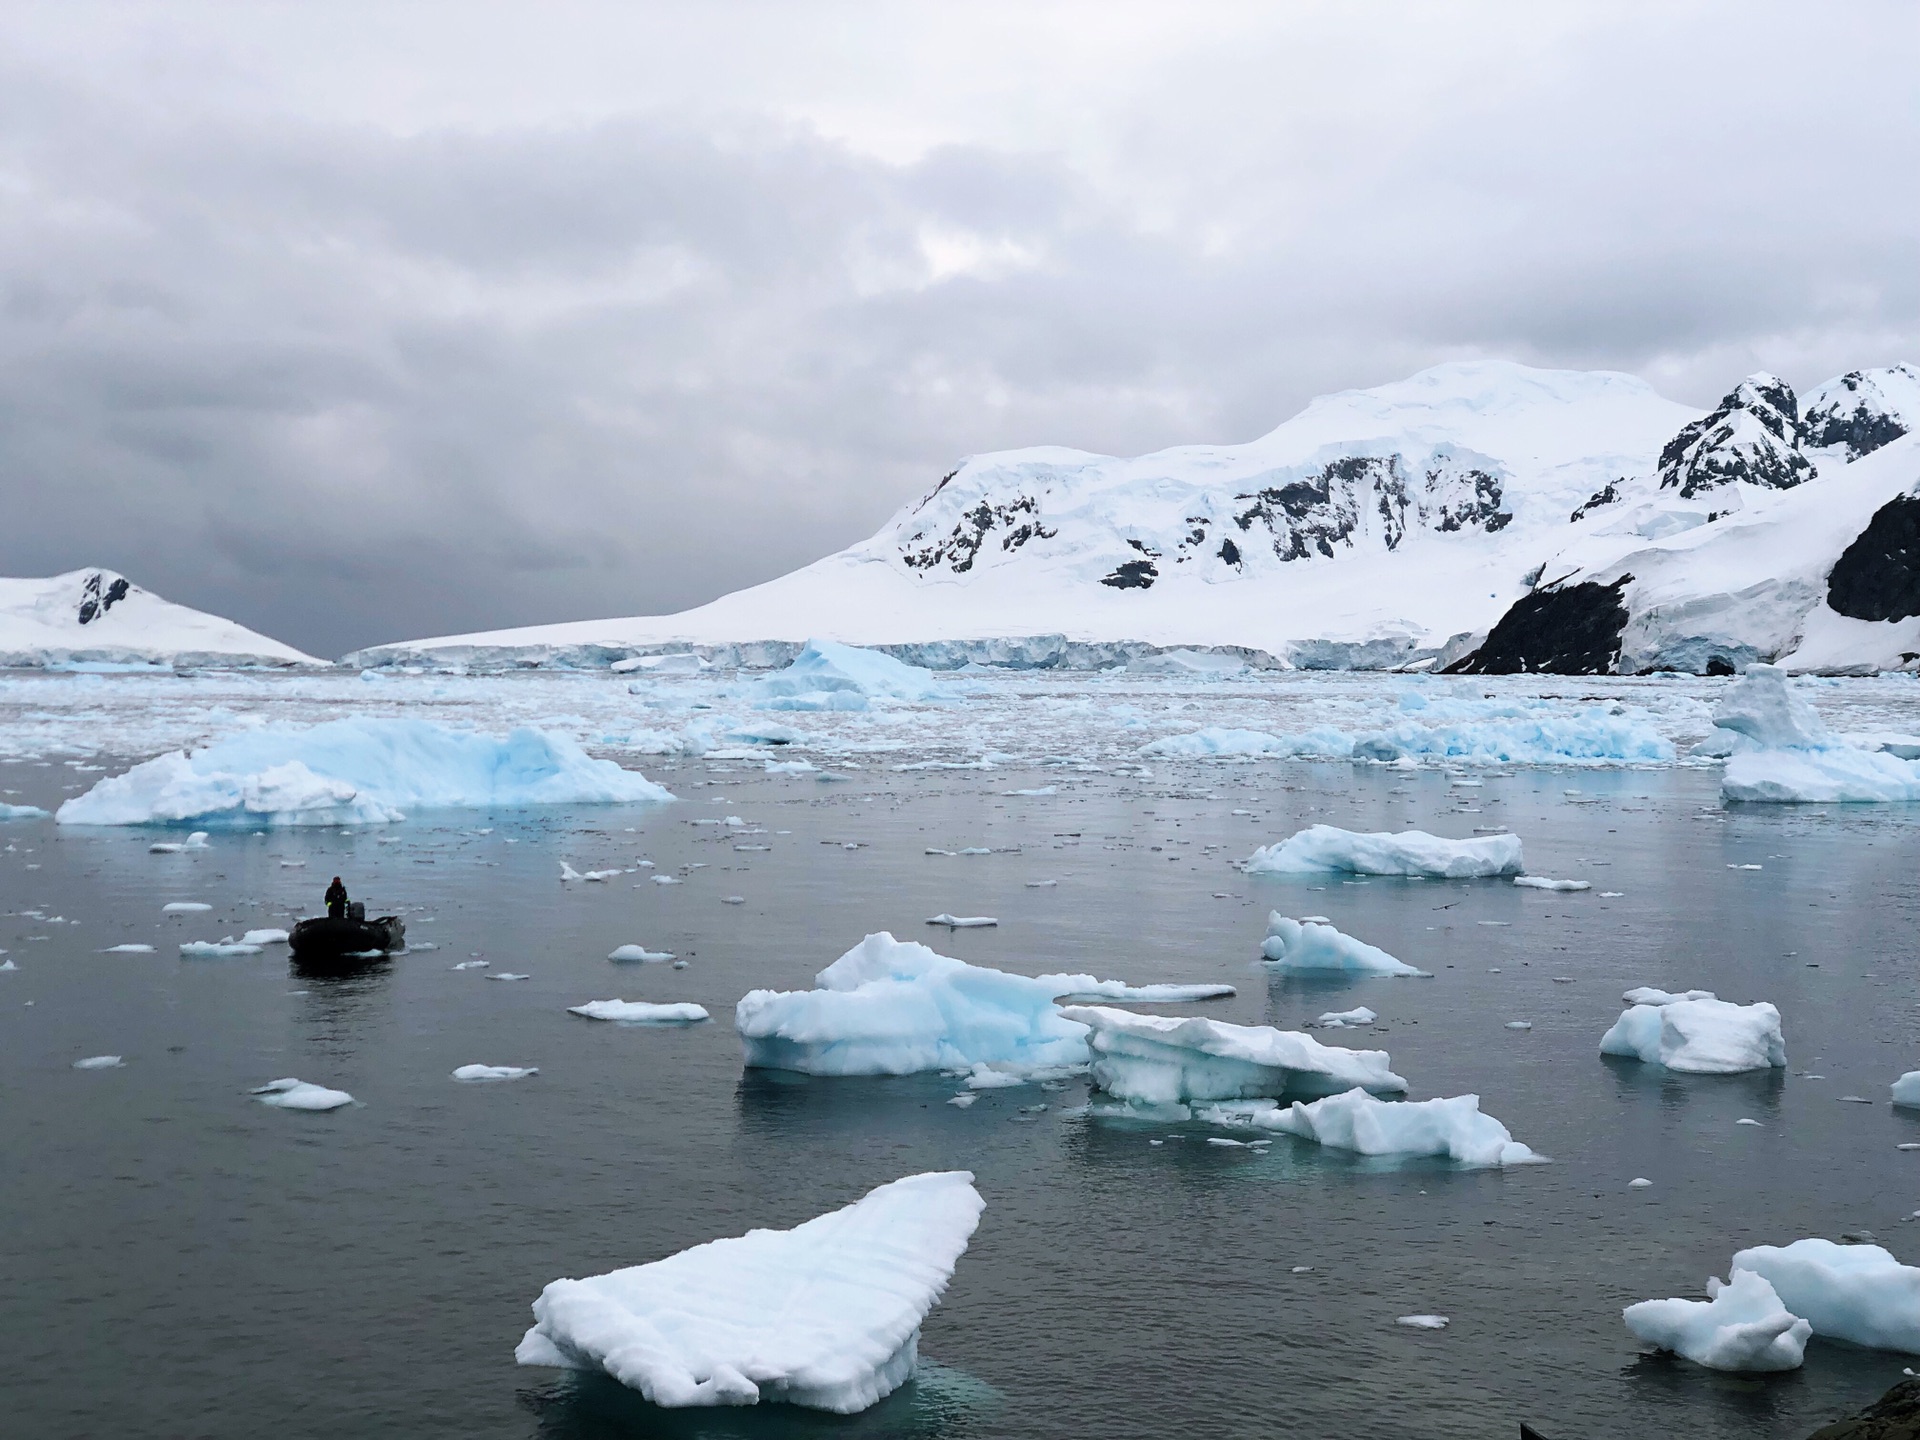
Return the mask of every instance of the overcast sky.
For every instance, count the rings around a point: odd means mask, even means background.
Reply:
[[[683,609],[860,540],[968,453],[1046,442],[1117,454],[1262,434],[1318,393],[1393,380],[1438,360],[1476,355],[1641,373],[1673,398],[1704,406],[1758,367],[1805,387],[1849,368],[1920,358],[1920,5],[1887,3],[1136,4],[528,3],[10,3],[0,11],[0,575],[43,575],[94,563],[318,653],[463,629]]]

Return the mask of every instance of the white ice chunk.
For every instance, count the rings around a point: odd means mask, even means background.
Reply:
[[[1662,1006],[1685,1001],[1712,1000],[1717,998],[1714,992],[1696,989],[1677,992],[1670,992],[1653,987],[1638,987],[1624,992],[1622,999],[1630,1005],[1643,1005]]]
[[[998,1070],[983,1063],[975,1065],[964,1081],[970,1090],[978,1090],[1019,1086],[1027,1083],[1029,1075]]]
[[[1828,744],[1832,737],[1811,704],[1794,692],[1783,669],[1773,664],[1752,663],[1728,690],[1713,713],[1714,726],[1735,733],[1764,749],[1820,747]]]
[[[1515,875],[1512,883],[1517,886],[1555,892],[1577,892],[1589,890],[1591,886],[1590,882],[1574,880],[1553,879],[1541,876],[1523,875]]]
[[[1722,794],[1727,800],[1755,803],[1892,803],[1920,799],[1920,762],[1905,761],[1891,754],[1836,746],[1824,749],[1794,750],[1762,750],[1734,755],[1728,762],[1722,780]]]
[[[1330,727],[1322,727],[1298,735],[1278,736],[1261,731],[1208,727],[1195,732],[1165,737],[1142,746],[1139,753],[1146,757],[1183,758],[1254,757],[1348,759],[1353,754],[1353,742],[1346,734]]]
[[[1765,1001],[1743,1006],[1711,998],[1689,999],[1670,998],[1665,1004],[1635,1004],[1622,1014],[1601,1040],[1602,1054],[1631,1057],[1675,1071],[1709,1074],[1728,1074],[1787,1065],[1778,1009]]]
[[[1280,843],[1259,848],[1244,865],[1249,874],[1295,874],[1340,871],[1360,874],[1466,878],[1519,874],[1524,870],[1520,837],[1508,833],[1455,841],[1418,831],[1358,833],[1318,823]]]
[[[72,1062],[72,1068],[79,1070],[96,1070],[121,1067],[124,1063],[123,1057],[116,1055],[100,1055],[83,1058]]]
[[[1732,1257],[1732,1272],[1751,1271],[1764,1277],[1789,1311],[1808,1320],[1815,1335],[1871,1348],[1920,1353],[1920,1268],[1903,1265],[1887,1250],[1876,1245],[1845,1245],[1810,1237],[1782,1247],[1763,1246],[1740,1250]]]
[[[670,1003],[631,1002],[618,999],[591,1001],[568,1009],[570,1012],[590,1019],[632,1024],[681,1024],[702,1022],[711,1019],[709,1012],[701,1005],[686,1002]]]
[[[1341,1028],[1372,1025],[1378,1018],[1374,1011],[1364,1006],[1345,1011],[1322,1013],[1314,1023],[1319,1026],[1329,1028]]]
[[[162,908],[162,914],[179,914],[208,912],[213,908],[210,903],[200,902],[188,902],[180,901],[165,904]]]
[[[638,944],[623,944],[611,951],[607,957],[609,961],[622,962],[660,963],[674,960],[676,956],[669,952],[653,952]]]
[[[203,958],[226,958],[260,954],[264,946],[236,941],[230,936],[218,942],[199,941],[182,943],[179,947],[179,953],[184,956]]]
[[[156,842],[149,845],[149,853],[162,854],[175,854],[190,851],[207,849],[208,831],[194,831],[185,842]]]
[[[950,929],[997,927],[999,923],[997,918],[981,916],[962,917],[943,912],[924,921],[929,925],[945,926]]]
[[[618,877],[624,872],[617,868],[579,872],[564,860],[560,862],[562,883],[583,882],[603,883]]]
[[[1133,987],[1087,975],[1055,974],[1029,977],[966,963],[879,931],[817,974],[812,991],[750,991],[735,1007],[748,1065],[826,1075],[906,1074],[928,1071],[969,1071],[978,1063],[1016,1072],[1083,1066],[1089,1061],[1085,1026],[1064,1019],[1056,1001],[1061,996],[1095,994],[1104,998],[1146,1000],[1182,999],[1228,987]]]
[[[1920,1108],[1920,1070],[1903,1074],[1891,1087],[1891,1103],[1897,1106]]]
[[[153,953],[155,947],[149,944],[137,943],[124,943],[122,944],[108,947],[100,953]]]
[[[514,1080],[539,1074],[538,1067],[499,1066],[482,1064],[468,1064],[457,1068],[451,1073],[454,1080],[465,1082],[482,1082]]]
[[[554,1281],[533,1304],[536,1322],[515,1351],[519,1363],[601,1370],[663,1407],[782,1402],[845,1414],[865,1410],[914,1375],[920,1324],[944,1290],[984,1208],[969,1171],[918,1174],[881,1186],[853,1204],[787,1230],[756,1229],[741,1237],[716,1240],[654,1262],[584,1279]]]
[[[1714,1369],[1730,1371],[1782,1371],[1798,1368],[1803,1362],[1805,1345],[1813,1330],[1809,1322],[1790,1313],[1767,1280],[1755,1272],[1736,1268],[1727,1283],[1711,1277],[1706,1284],[1710,1300],[1703,1303],[1682,1298],[1648,1300],[1626,1307],[1622,1315],[1628,1329],[1641,1340]]]
[[[1477,1094],[1418,1101],[1382,1101],[1359,1087],[1309,1103],[1296,1102],[1287,1106],[1259,1100],[1196,1109],[1197,1118],[1221,1124],[1248,1126],[1294,1134],[1329,1147],[1375,1156],[1434,1156],[1448,1158],[1471,1168],[1543,1163],[1543,1158],[1515,1139],[1501,1122],[1481,1112]]]
[[[40,807],[0,802],[0,821],[47,818],[50,812]]]
[[[1100,1006],[1067,1006],[1059,1013],[1090,1028],[1093,1080],[1105,1092],[1138,1105],[1162,1105],[1288,1095],[1323,1096],[1358,1086],[1379,1092],[1405,1092],[1406,1082],[1390,1070],[1387,1051],[1347,1049],[1324,1045],[1309,1035],[1261,1026],[1242,1026],[1205,1018],[1146,1015]]]
[[[265,1104],[279,1108],[307,1111],[327,1111],[354,1103],[353,1097],[348,1093],[289,1077],[273,1081],[252,1091]]]
[[[525,727],[501,738],[447,729],[424,719],[357,717],[306,727],[278,722],[228,735],[191,754],[177,750],[142,763],[62,805],[56,817],[63,824],[132,825],[204,820],[226,824],[315,825],[382,823],[417,808],[493,808],[576,803],[618,803],[672,799],[664,789],[608,760],[593,759],[568,736]]]
[[[785,669],[759,679],[744,688],[749,697],[764,708],[830,710],[863,708],[828,698],[837,695],[856,701],[877,698],[911,701],[937,701],[957,698],[957,691],[936,679],[931,671],[904,663],[884,653],[825,640],[811,640]]]
[[[1404,963],[1383,950],[1349,936],[1328,923],[1296,920],[1276,912],[1269,912],[1268,931],[1261,952],[1264,962],[1276,970],[1291,972],[1331,972],[1423,978],[1427,973]]]
[[[255,946],[262,946],[287,943],[290,937],[288,930],[276,928],[261,928],[246,931],[241,938],[240,944]]]
[[[1416,1314],[1397,1317],[1395,1323],[1402,1326],[1419,1329],[1438,1330],[1447,1328],[1450,1323],[1449,1317],[1432,1314]]]

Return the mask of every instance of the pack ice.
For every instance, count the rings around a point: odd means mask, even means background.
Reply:
[[[420,718],[351,718],[306,727],[273,724],[227,736],[197,751],[164,753],[63,803],[55,817],[63,824],[128,825],[197,822],[208,824],[323,825],[390,822],[417,808],[502,808],[551,804],[612,803],[670,800],[669,792],[611,761],[591,758],[569,737],[532,728],[518,728],[503,738],[447,729]]]
[[[1870,803],[1920,800],[1920,764],[1880,751],[1863,750],[1833,737],[1809,702],[1792,690],[1784,668],[1755,662],[1723,698],[1713,715],[1718,734],[1702,747],[1704,753],[1729,755],[1721,786],[1724,799],[1752,803]]]
[[[1325,1045],[1304,1033],[1232,1024],[1201,1017],[1144,1015],[1103,1006],[1067,1006],[1060,1014],[1087,1027],[1094,1083],[1105,1092],[1133,1104],[1155,1106],[1293,1095],[1312,1097],[1339,1093],[1357,1087],[1379,1093],[1404,1093],[1407,1082],[1390,1071],[1387,1051],[1348,1049]]]
[[[1624,994],[1630,1006],[1601,1039],[1600,1053],[1632,1058],[1686,1073],[1725,1074],[1784,1067],[1787,1062],[1778,1009],[1765,1001],[1743,1006],[1717,999],[1710,991],[1686,991],[1678,995],[1643,987]]]
[[[1381,949],[1344,934],[1329,923],[1296,920],[1276,912],[1269,913],[1267,935],[1262,946],[1262,958],[1272,969],[1293,972],[1338,972],[1387,976],[1426,977],[1427,973],[1401,961]]]
[[[552,1281],[533,1304],[535,1321],[514,1352],[519,1364],[601,1370],[663,1408],[782,1402],[849,1415],[870,1407],[914,1375],[920,1326],[945,1289],[985,1207],[968,1171],[920,1173],[879,1187],[852,1204],[787,1230],[759,1230],[697,1246],[658,1261],[583,1279]]]
[[[1545,1163],[1531,1148],[1514,1140],[1505,1125],[1479,1110],[1479,1097],[1472,1094],[1414,1102],[1380,1100],[1363,1088],[1356,1088],[1308,1103],[1296,1101],[1285,1107],[1270,1099],[1230,1102],[1195,1109],[1196,1118],[1218,1124],[1272,1130],[1296,1135],[1326,1146],[1372,1156],[1443,1157],[1472,1168]]]
[[[1887,1250],[1877,1245],[1843,1245],[1819,1238],[1806,1238],[1782,1247],[1762,1246],[1739,1250],[1732,1259],[1732,1272],[1751,1271],[1765,1278],[1788,1310],[1810,1322],[1813,1334],[1871,1348],[1920,1353],[1920,1268],[1903,1265]]]
[[[1439,878],[1470,878],[1521,874],[1524,868],[1520,838],[1510,833],[1457,841],[1419,831],[1358,833],[1318,823],[1277,844],[1259,848],[1243,865],[1249,874],[1294,874],[1330,872]]]
[[[1803,1362],[1805,1346],[1814,1329],[1808,1321],[1790,1312],[1767,1279],[1754,1271],[1735,1268],[1726,1282],[1710,1277],[1706,1284],[1709,1301],[1702,1302],[1679,1298],[1647,1300],[1627,1307],[1622,1312],[1626,1326],[1637,1338],[1711,1368],[1729,1371],[1784,1371],[1798,1368]]]
[[[1029,977],[966,963],[881,931],[871,935],[816,975],[813,991],[750,991],[735,1008],[748,1066],[822,1075],[867,1075],[970,1070],[980,1064],[1015,1074],[1088,1064],[1087,1027],[1064,1018],[1059,998],[1082,995],[1121,1000],[1162,1001],[1203,998],[1232,993],[1232,986],[1133,986],[1074,973]]]
[[[760,708],[778,710],[864,710],[873,698],[923,702],[955,698],[955,691],[937,681],[929,670],[903,662],[882,652],[826,640],[811,640],[785,669],[751,682],[745,689],[747,697]]]

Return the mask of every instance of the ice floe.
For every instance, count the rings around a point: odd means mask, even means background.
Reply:
[[[262,953],[263,945],[240,942],[229,936],[217,942],[201,941],[185,942],[179,945],[179,953],[186,957],[215,958],[247,956]]]
[[[1754,1271],[1735,1268],[1726,1282],[1710,1277],[1707,1282],[1708,1302],[1679,1298],[1648,1300],[1624,1308],[1623,1318],[1628,1329],[1639,1339],[1713,1369],[1732,1371],[1783,1371],[1797,1368],[1803,1363],[1805,1347],[1813,1329],[1808,1321],[1791,1313],[1765,1278]]]
[[[260,928],[246,931],[239,942],[245,945],[262,946],[288,943],[290,936],[288,930],[277,928]]]
[[[40,807],[0,802],[0,821],[47,818],[50,812]]]
[[[849,1206],[786,1230],[756,1229],[741,1237],[715,1240],[657,1261],[580,1280],[554,1280],[533,1304],[535,1323],[514,1352],[520,1364],[599,1369],[663,1407],[781,1402],[844,1414],[865,1410],[910,1378],[917,1368],[919,1327],[947,1285],[985,1207],[967,1171],[918,1174],[879,1187]]]
[[[925,924],[946,927],[950,929],[998,927],[998,918],[983,916],[962,917],[943,912],[926,920]]]
[[[148,846],[149,853],[160,854],[175,854],[198,850],[208,849],[208,831],[194,831],[182,842],[154,842]]]
[[[622,944],[608,954],[607,959],[614,962],[662,963],[674,960],[676,956],[670,952],[656,952],[647,950],[644,946],[637,944]]]
[[[203,902],[194,902],[178,901],[164,904],[162,908],[162,914],[183,914],[208,912],[213,908],[211,904]]]
[[[1920,1108],[1920,1070],[1903,1074],[1891,1086],[1891,1103],[1897,1106]]]
[[[485,1082],[514,1080],[528,1077],[539,1073],[538,1067],[499,1066],[482,1064],[468,1064],[457,1068],[451,1073],[454,1080],[464,1082]]]
[[[1554,879],[1540,876],[1524,875],[1515,875],[1513,879],[1513,884],[1520,887],[1555,892],[1581,892],[1591,889],[1591,882],[1574,880]]]
[[[1787,1062],[1779,1012],[1772,1004],[1761,1002],[1742,1006],[1707,996],[1696,998],[1666,995],[1664,1000],[1633,1002],[1601,1039],[1600,1053],[1633,1058],[1686,1073],[1725,1074],[1784,1067]],[[1665,995],[1644,990],[1628,994]]]
[[[577,871],[565,861],[560,861],[561,873],[560,878],[563,883],[582,882],[602,883],[617,878],[624,872],[619,869],[592,870],[584,872]]]
[[[552,804],[660,801],[672,798],[664,789],[611,761],[591,758],[568,736],[524,727],[502,738],[453,730],[422,719],[371,717],[333,720],[307,728],[279,722],[231,734],[191,753],[177,750],[144,762],[64,803],[55,817],[63,824],[114,825],[168,824],[196,820],[212,823],[282,826],[388,822],[414,809],[519,807]]]
[[[1302,874],[1340,872],[1370,875],[1469,878],[1520,874],[1524,870],[1520,837],[1508,833],[1457,841],[1419,831],[1359,833],[1318,823],[1277,844],[1259,848],[1244,864],[1249,874]]]
[[[123,1057],[116,1055],[99,1055],[83,1058],[72,1062],[72,1068],[79,1070],[97,1070],[122,1067],[124,1063]]]
[[[1427,973],[1403,962],[1379,948],[1350,937],[1324,921],[1292,919],[1277,912],[1269,912],[1268,931],[1261,952],[1264,963],[1274,970],[1290,972],[1328,972],[1384,976],[1427,977]]]
[[[1386,1051],[1352,1050],[1324,1045],[1309,1035],[1262,1026],[1243,1026],[1201,1017],[1147,1015],[1107,1007],[1069,1005],[1059,1013],[1088,1027],[1092,1079],[1102,1091],[1133,1104],[1153,1106],[1292,1095],[1311,1097],[1339,1093],[1355,1086],[1382,1093],[1405,1092],[1406,1082],[1390,1070]]]
[[[709,1020],[711,1015],[702,1005],[685,1002],[667,1003],[631,1002],[619,999],[610,999],[589,1002],[568,1008],[571,1013],[591,1019],[633,1025],[659,1025],[696,1023]]]
[[[120,953],[135,954],[154,953],[155,948],[152,944],[136,943],[125,943],[105,948],[101,953],[111,954]]]
[[[289,1077],[273,1081],[250,1092],[264,1104],[278,1108],[308,1111],[325,1111],[339,1108],[354,1103],[354,1098],[348,1093]]]
[[[1732,1257],[1732,1272],[1751,1271],[1765,1278],[1788,1311],[1807,1319],[1815,1335],[1871,1348],[1920,1353],[1920,1269],[1901,1264],[1888,1250],[1873,1244],[1840,1244],[1821,1238],[1805,1238],[1783,1247],[1761,1246],[1740,1250]]]
[[[1346,1028],[1372,1025],[1378,1018],[1376,1012],[1364,1006],[1345,1011],[1321,1013],[1314,1023],[1322,1028]]]
[[[1140,747],[1141,756],[1167,758],[1240,758],[1247,757],[1348,759],[1353,753],[1353,742],[1346,734],[1327,726],[1296,735],[1282,737],[1260,731],[1215,727],[1207,727],[1191,733],[1165,737]]]
[[[1468,1167],[1511,1166],[1544,1162],[1531,1148],[1514,1140],[1505,1125],[1479,1110],[1479,1097],[1471,1094],[1418,1101],[1383,1101],[1359,1087],[1307,1103],[1298,1102],[1283,1106],[1272,1100],[1249,1100],[1196,1107],[1195,1118],[1212,1123],[1266,1129],[1295,1135],[1327,1146],[1372,1156],[1443,1157]]]

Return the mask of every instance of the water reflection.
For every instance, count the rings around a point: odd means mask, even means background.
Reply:
[[[1778,1068],[1727,1075],[1703,1075],[1677,1072],[1628,1057],[1604,1055],[1599,1058],[1613,1076],[1618,1099],[1652,1098],[1663,1111],[1675,1114],[1694,1106],[1710,1104],[1717,1109],[1740,1109],[1743,1114],[1752,1112],[1778,1118],[1787,1080],[1786,1071]]]

